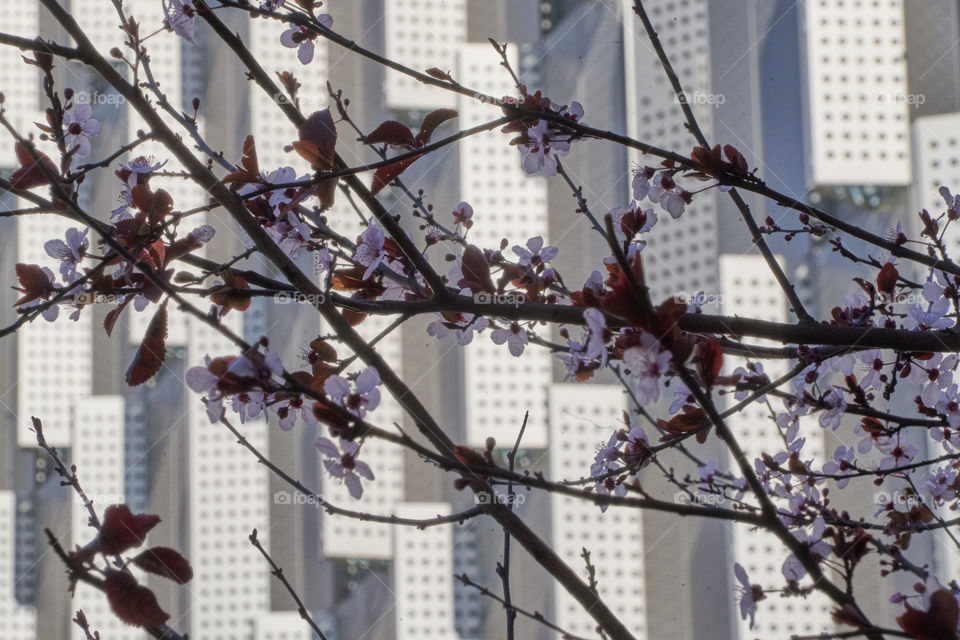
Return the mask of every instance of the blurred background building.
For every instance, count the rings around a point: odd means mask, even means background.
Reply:
[[[493,639],[503,637],[503,607],[452,580],[462,573],[497,592],[503,533],[487,519],[422,530],[331,517],[270,474],[220,425],[210,425],[200,402],[182,383],[185,369],[233,349],[201,322],[173,312],[165,367],[143,388],[127,389],[122,379],[150,316],[126,312],[109,341],[100,328],[107,308],[87,310],[79,322],[32,323],[0,342],[0,613],[9,639],[82,637],[70,619],[79,607],[106,639],[144,637],[114,619],[100,595],[82,587],[71,601],[59,562],[48,553],[42,529],[49,526],[65,544],[84,543],[92,534],[77,498],[59,484],[28,428],[31,414],[43,417],[48,439],[80,470],[80,478],[100,509],[118,500],[163,516],[150,541],[185,550],[196,572],[191,585],[176,588],[150,580],[174,627],[198,638],[296,639],[312,637],[287,594],[246,539],[253,527],[330,638],[392,640],[431,638]],[[881,234],[899,222],[915,232],[918,208],[940,209],[937,186],[960,187],[960,11],[953,1],[931,0],[905,8],[903,0],[651,0],[645,3],[709,141],[736,146],[769,185]],[[504,42],[522,82],[561,103],[582,102],[588,123],[684,153],[694,146],[674,95],[628,0],[329,0],[336,30],[415,69],[447,69],[462,83],[494,96],[516,93],[487,37]],[[639,638],[775,638],[820,630],[830,616],[824,600],[767,598],[751,632],[737,614],[732,563],[739,560],[757,584],[781,585],[782,550],[776,542],[741,527],[656,513],[597,508],[570,499],[524,494],[516,509],[584,576],[581,548],[589,548],[601,594]],[[612,376],[583,384],[569,383],[546,351],[532,347],[519,359],[481,334],[466,348],[427,336],[425,318],[412,320],[377,344],[456,442],[478,447],[494,436],[498,455],[513,447],[525,411],[531,412],[516,464],[554,479],[586,476],[596,449],[620,425],[627,400]],[[443,216],[464,200],[476,211],[471,241],[487,248],[540,235],[562,250],[556,264],[571,288],[584,281],[606,252],[562,178],[527,177],[504,135],[493,130],[425,156],[402,176],[406,186]],[[679,222],[662,213],[643,256],[655,298],[702,291],[717,300],[711,310],[783,321],[795,319],[727,195],[711,190],[698,194]],[[165,32],[148,40],[155,79],[171,108],[192,113],[191,100],[200,97],[200,133],[229,160],[239,160],[244,134],[255,134],[261,168],[308,167],[282,148],[297,136],[274,102],[247,79],[234,56],[197,20],[196,46]],[[279,43],[282,25],[221,12],[269,72],[290,70],[302,84],[299,103],[307,114],[330,103],[326,82],[350,99],[349,115],[363,132],[390,118],[414,125],[436,107],[456,108],[461,129],[499,116],[497,108],[419,84],[321,40],[307,67]],[[422,518],[468,509],[474,501],[412,455],[374,441],[364,444],[363,457],[378,474],[358,503],[321,471],[312,430],[302,425],[287,433],[261,420],[242,425],[243,434],[271,459],[335,504],[370,512]],[[769,240],[813,316],[825,319],[860,271],[838,257],[827,242],[800,235],[788,243],[775,234]],[[597,216],[630,202],[631,169],[657,161],[601,140],[578,143],[562,163]],[[512,562],[514,601],[580,636],[595,636],[593,621],[515,544]],[[226,321],[250,340],[269,334],[292,369],[304,344],[325,330],[308,308],[261,302]],[[142,128],[135,113],[78,65],[59,64],[60,82],[84,94],[105,126],[91,157],[100,158]],[[11,274],[15,262],[49,264],[41,245],[72,226],[53,216],[0,217],[0,269]],[[1,47],[0,82],[7,111],[26,132],[44,102],[37,75],[11,47]],[[72,0],[70,10],[104,52],[123,43],[113,6],[103,0]],[[5,32],[67,40],[37,4],[0,0]],[[781,443],[760,405],[737,416],[734,424],[749,454]],[[190,217],[217,227],[206,255],[224,261],[243,251],[238,229],[221,211]],[[117,205],[118,181],[105,173],[84,186],[83,205],[105,219]],[[797,228],[796,214],[744,193],[755,218]],[[327,215],[348,239],[362,232],[361,220],[343,196]],[[177,179],[158,180],[182,210],[204,203],[204,194]],[[399,403],[386,396],[371,418],[385,428],[410,427]],[[149,31],[163,24],[160,2],[135,0],[126,7]],[[943,545],[911,547],[918,560],[957,570],[957,557]],[[349,164],[373,158],[341,121],[338,150]],[[875,620],[888,624],[893,614],[867,574],[860,584]],[[850,512],[870,516],[875,510],[872,487],[847,493]],[[410,222],[409,196],[391,187],[380,196],[386,206]],[[810,451],[820,455],[846,443],[812,428]],[[543,625],[519,618],[519,638],[555,638]],[[14,291],[0,291],[1,324],[13,322]],[[370,339],[387,329],[391,320],[369,317],[360,329]],[[654,472],[642,478],[646,488],[670,496],[673,488]],[[730,465],[715,439],[696,453]],[[17,167],[11,144],[2,144],[0,172]],[[696,472],[684,458],[665,456],[663,463]],[[0,209],[26,206],[1,194]],[[162,148],[146,144],[139,152],[163,157]],[[441,248],[431,248],[430,259],[443,265]],[[771,378],[790,365],[770,363]]]

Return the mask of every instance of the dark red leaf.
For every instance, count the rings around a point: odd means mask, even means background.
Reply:
[[[374,196],[397,177],[418,158],[413,157],[378,168],[374,175],[371,187],[371,192]]]
[[[495,288],[491,277],[490,267],[481,249],[471,244],[464,251],[461,263],[462,279],[457,283],[461,288],[465,287],[470,289],[472,293],[485,292],[493,292]]]
[[[489,466],[489,463],[483,455],[468,447],[460,446],[454,446],[453,451],[456,458],[466,465],[471,467],[482,466]]]
[[[918,609],[909,608],[904,614],[897,618],[897,622],[903,630],[916,640],[958,640],[957,627],[960,616],[960,609],[956,600],[952,593],[943,588],[931,594],[929,611],[925,612]]]
[[[385,144],[410,147],[414,146],[414,136],[409,127],[397,121],[389,120],[382,123],[366,136],[364,140],[364,144]]]
[[[418,146],[422,146],[428,143],[434,130],[440,125],[448,120],[458,116],[458,111],[450,109],[438,109],[426,115],[421,125],[420,131],[417,136]]]
[[[887,262],[881,269],[876,277],[877,289],[881,292],[891,297],[894,296],[895,286],[899,278],[899,274],[897,269],[894,264]]]
[[[55,291],[54,285],[40,266],[31,264],[17,263],[15,266],[15,271],[19,282],[21,286],[15,289],[25,294],[14,305],[19,305],[43,297],[47,297]]]
[[[309,162],[314,169],[328,170],[333,168],[335,159],[335,151],[337,139],[337,131],[329,109],[324,109],[313,113],[299,128],[299,140],[292,145],[297,152]]]
[[[18,142],[15,145],[15,152],[21,167],[12,173],[10,177],[10,184],[15,189],[28,189],[50,183],[40,168],[40,163],[44,166],[49,174],[53,176],[59,176],[59,171],[53,161],[44,153],[36,151],[39,161],[35,161],[30,152]]]
[[[110,570],[104,582],[104,590],[108,601],[114,613],[124,622],[133,626],[150,627],[161,625],[166,623],[170,616],[160,608],[158,601],[152,591],[146,587],[138,584],[133,576],[125,572]]]
[[[126,382],[131,386],[136,386],[145,382],[156,374],[162,366],[166,354],[165,347],[165,342],[167,335],[167,316],[166,301],[156,311],[149,325],[142,341],[131,364],[126,373]]]
[[[223,183],[228,184],[234,182],[249,182],[257,180],[260,174],[254,136],[249,134],[245,139],[243,147],[243,156],[241,160],[243,171],[232,172],[223,178]]]
[[[126,504],[114,504],[105,510],[99,536],[101,552],[108,554],[118,554],[142,544],[147,534],[160,520],[160,516],[149,514],[133,514]]]
[[[153,547],[145,550],[132,559],[132,562],[145,571],[168,578],[182,584],[190,581],[193,576],[193,571],[188,561],[176,550],[166,547]]]
[[[129,296],[115,308],[108,312],[104,320],[103,327],[108,336],[111,336],[116,323],[122,312],[133,298]]]

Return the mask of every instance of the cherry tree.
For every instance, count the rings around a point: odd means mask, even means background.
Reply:
[[[499,493],[522,489],[571,497],[596,505],[598,527],[609,509],[652,510],[685,517],[735,522],[770,534],[778,541],[782,580],[760,584],[740,564],[733,565],[739,614],[751,624],[766,600],[822,593],[834,610],[819,637],[957,638],[960,584],[909,557],[912,539],[943,534],[956,545],[960,427],[957,369],[960,267],[949,254],[943,235],[960,216],[960,197],[944,185],[942,211],[919,211],[920,233],[913,238],[900,226],[879,236],[765,184],[739,149],[707,140],[687,102],[680,99],[690,146],[672,151],[606,129],[572,96],[548,96],[518,80],[501,43],[490,42],[517,86],[510,96],[485,95],[441,68],[412,69],[358,44],[311,0],[164,0],[165,21],[145,25],[133,4],[113,0],[126,45],[103,55],[57,0],[38,0],[74,44],[0,34],[0,44],[22,50],[42,83],[46,118],[32,130],[16,128],[0,100],[0,121],[21,165],[0,186],[31,206],[5,215],[57,214],[75,225],[43,246],[59,269],[20,263],[7,277],[19,293],[16,322],[0,331],[7,336],[29,322],[72,322],[98,304],[111,305],[103,327],[109,335],[121,314],[149,314],[145,335],[125,375],[130,386],[154,377],[164,363],[170,309],[179,309],[223,335],[235,347],[186,372],[185,382],[214,424],[231,431],[258,461],[297,491],[313,496],[330,514],[396,526],[433,527],[486,517],[503,529],[506,549],[498,567],[503,595],[460,577],[504,606],[509,639],[520,614],[561,632],[565,630],[510,598],[509,544],[519,544],[595,620],[598,634],[620,640],[635,637],[582,570],[562,561],[535,522],[525,522]],[[615,375],[631,408],[597,445],[596,462],[577,477],[546,477],[513,469],[524,426],[507,461],[455,442],[388,360],[356,328],[370,316],[430,318],[427,336],[460,344],[490,340],[512,358],[545,348],[560,361],[569,380],[583,385],[607,370]],[[590,257],[596,268],[582,284],[562,277],[562,256],[541,237],[511,238],[500,246],[477,246],[468,233],[484,224],[484,212],[465,202],[430,205],[403,184],[403,173],[422,157],[470,136],[499,129],[526,173],[549,176],[571,186],[582,230],[601,236],[608,251]],[[706,313],[703,296],[652,300],[643,261],[647,241],[666,217],[684,225],[684,215],[709,188],[728,196],[794,314],[789,323]],[[291,123],[291,140],[242,140],[242,157],[231,159],[213,151],[198,129],[199,100],[190,114],[171,107],[152,78],[149,34],[192,41],[201,25],[233,52],[250,79]],[[267,415],[283,430],[312,429],[325,473],[344,483],[355,499],[377,482],[378,468],[364,459],[364,444],[376,440],[411,451],[420,463],[442,471],[456,489],[482,496],[473,509],[425,521],[367,513],[329,502],[276,465],[245,438],[240,424]],[[83,491],[79,476],[44,439],[42,415],[32,425],[60,475],[86,502],[93,530],[90,543],[68,550],[48,531],[49,543],[67,568],[66,588],[81,581],[102,590],[117,616],[159,638],[180,638],[153,592],[136,580],[131,566],[185,584],[192,576],[188,560],[178,550],[153,546],[128,559],[164,514],[136,514],[120,503],[98,513]],[[330,90],[330,107],[308,113],[299,107],[297,69],[310,64],[320,41],[382,65],[391,73],[487,104],[490,121],[456,131],[457,111],[439,108],[416,122],[355,123],[349,112],[350,87]],[[854,279],[859,292],[836,301],[828,319],[811,316],[770,246],[770,238],[803,234],[820,238],[869,276]],[[269,334],[249,343],[223,321],[227,314],[243,314],[255,298],[280,295],[307,300],[297,313],[318,314],[330,333],[302,345],[303,360],[283,362]],[[632,170],[632,200],[608,212],[594,211],[562,163],[586,139],[640,151],[646,162]],[[106,128],[68,86],[58,86],[54,68],[67,63],[83,65],[121,96],[144,123],[141,136],[102,158],[91,158],[91,144]],[[291,49],[290,70],[272,77],[224,21],[228,14],[284,24],[278,47]],[[223,228],[191,224],[191,213],[221,209],[244,234],[244,253],[222,263],[197,255]],[[729,422],[755,404],[767,409],[766,425],[783,445],[750,457]],[[893,628],[870,620],[853,578],[869,562],[890,582],[875,585],[898,611]],[[97,172],[114,172],[121,206],[104,219],[81,206],[80,184]],[[834,506],[844,491],[873,486],[904,487],[914,499],[856,513]],[[170,161],[182,167],[181,177],[203,189],[210,201],[178,202],[152,182]],[[857,443],[814,456],[799,425],[806,417],[822,431],[848,431]],[[350,198],[366,225],[359,237],[347,237],[326,214],[337,198]],[[742,193],[768,199],[793,212],[792,228],[755,219]],[[285,145],[313,168],[301,177],[291,166],[263,166],[257,156],[264,145]],[[378,406],[386,395],[400,399],[414,431],[397,432],[378,422]],[[686,95],[641,3],[634,7],[677,97]],[[367,164],[348,164],[337,150],[339,137],[358,135],[372,154]],[[323,634],[254,532],[250,537],[318,635]],[[661,476],[673,490],[718,499],[681,501],[648,490],[650,476]],[[707,441],[721,442],[733,463],[699,457]],[[136,148],[148,139],[162,143],[165,157],[139,156]],[[763,361],[790,362],[787,373],[771,378]],[[404,203],[401,217],[381,199],[392,190]],[[78,612],[76,621],[89,635],[97,623]],[[917,586],[905,594],[892,585],[906,577]],[[909,411],[891,400],[895,392],[913,400]],[[930,436],[931,450],[921,452],[914,435]],[[314,272],[301,267],[303,255],[313,258]],[[722,411],[719,399],[729,395],[737,401]]]

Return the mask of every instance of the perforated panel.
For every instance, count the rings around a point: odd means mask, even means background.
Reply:
[[[525,411],[531,412],[524,438],[525,446],[533,448],[546,446],[546,390],[551,379],[550,356],[545,350],[528,345],[521,358],[512,357],[506,346],[492,343],[488,331],[474,337],[473,342],[465,348],[465,382],[467,409],[467,444],[481,447],[488,436],[494,436],[499,443],[513,443]],[[460,197],[474,208],[474,225],[470,231],[470,241],[483,248],[498,249],[502,238],[508,238],[510,247],[524,245],[528,238],[541,235],[549,245],[546,206],[546,183],[544,178],[526,176],[520,165],[521,153],[508,145],[504,135],[495,130],[462,140],[459,144],[461,171]],[[490,95],[514,95],[516,91],[509,76],[499,64],[499,58],[488,44],[471,44],[460,47],[458,73],[473,86]],[[469,128],[497,117],[497,110],[471,99],[464,98],[459,102],[460,128]],[[516,50],[512,46],[508,53],[515,62]],[[505,253],[511,258],[516,258],[508,248]]]
[[[436,638],[440,640],[456,640],[453,623],[452,549],[452,529],[448,526],[438,526],[421,530],[414,527],[397,527],[395,538],[394,557],[394,584],[397,640],[418,640],[422,638]],[[404,503],[398,507],[398,514],[402,517],[424,519],[449,514],[450,506],[445,503]]]
[[[125,503],[125,422],[124,399],[120,396],[95,396],[81,399],[75,404],[72,434],[72,456],[79,469],[86,494],[93,501],[98,514],[102,517],[105,508],[112,504]],[[78,584],[71,608],[82,609],[93,627],[104,637],[133,640],[146,637],[142,631],[131,627],[118,619],[101,592],[86,584]],[[71,533],[73,542],[82,545],[95,537],[96,531],[88,525],[89,514],[76,494],[71,491]],[[78,626],[71,625],[71,637],[77,640],[85,640],[86,636]],[[144,579],[141,572],[137,578]]]
[[[642,207],[654,206],[658,211],[658,225],[645,238],[649,243],[643,254],[651,294],[656,301],[679,292],[694,294],[699,291],[711,292],[717,285],[717,214],[715,189],[696,195],[680,219],[674,220],[666,212],[644,200]],[[625,74],[627,129],[630,136],[667,149],[691,149],[696,142],[683,125],[685,121],[678,101],[648,42],[639,20],[633,18],[632,1],[622,0],[621,11],[630,19],[624,19]],[[713,105],[697,96],[711,97],[719,89],[711,86],[710,74],[708,9],[706,0],[656,0],[643,3],[687,93],[693,97],[690,101],[701,127],[709,139],[712,129]],[[659,159],[645,156],[634,150],[628,150],[631,166],[659,166]],[[681,184],[692,190],[700,186]],[[623,197],[633,197],[631,191]]]
[[[804,32],[808,97],[807,135],[811,166],[810,180],[813,185],[853,184],[904,185],[909,183],[911,175],[908,109],[915,97],[908,94],[902,0],[816,0],[803,3]]]
[[[737,315],[777,322],[787,322],[785,297],[762,257],[754,255],[725,255],[719,258],[723,297],[721,306],[723,315]],[[809,634],[821,630],[829,615],[830,607],[827,600],[818,593],[803,599],[772,595],[758,605],[755,628],[750,631],[748,622],[736,617],[741,638],[768,637],[785,637],[791,634]],[[752,584],[760,584],[766,588],[774,588],[784,583],[781,567],[787,555],[782,543],[771,534],[753,531],[738,525],[734,530],[734,553],[736,561],[744,566]],[[783,449],[783,442],[765,404],[753,403],[727,420],[750,461],[764,452],[772,455]],[[803,460],[816,459],[816,469],[823,463],[823,435],[815,419],[802,418],[801,435],[807,438],[803,451]],[[789,362],[780,360],[763,360],[764,372],[772,379],[787,372]],[[724,355],[724,376],[745,363],[745,359]],[[736,402],[727,394],[722,401],[726,408]],[[772,346],[771,342],[751,339],[751,344]],[[736,468],[732,459],[727,462],[728,468]],[[731,566],[730,583],[735,584]]]
[[[190,557],[194,571],[191,590],[191,636],[228,639],[248,636],[254,614],[270,609],[268,573],[264,572],[262,558],[251,550],[248,536],[255,527],[262,545],[269,549],[268,492],[268,471],[221,425],[210,423],[203,406],[196,394],[188,392],[190,503]],[[219,355],[235,352],[235,346],[199,320],[190,319],[189,324],[189,366],[203,364],[204,354]],[[248,440],[261,451],[266,452],[266,423],[258,419],[238,426]],[[236,333],[241,331],[239,314],[228,314],[223,323]]]
[[[609,508],[604,514],[594,503],[553,495],[552,500],[553,545],[556,552],[582,576],[585,572],[581,551],[585,546],[591,553],[591,562],[596,566],[596,577],[602,599],[638,639],[645,637],[646,622],[642,524],[640,512],[634,509]],[[598,450],[621,425],[624,397],[622,388],[610,385],[580,384],[553,384],[550,389],[550,447],[549,478],[576,479],[587,474]],[[597,624],[564,589],[555,587],[556,624],[574,634],[591,638]]]
[[[406,65],[421,72],[433,66],[446,70],[453,69],[457,47],[466,40],[466,0],[395,0],[385,3],[384,10],[386,57]],[[456,106],[456,94],[422,84],[418,81],[403,74],[386,70],[386,103],[389,108],[430,109]]]
[[[25,447],[36,446],[35,434],[29,430],[31,415],[43,418],[45,435],[49,444],[56,446],[70,446],[70,417],[71,405],[76,399],[90,394],[92,381],[91,312],[87,309],[76,322],[67,318],[74,309],[61,306],[59,319],[52,323],[40,318],[20,328],[16,334],[18,348],[17,383],[18,444]],[[66,229],[79,225],[59,216],[47,215],[33,215],[18,219],[18,262],[49,267],[60,283],[59,263],[47,255],[42,246],[50,239],[63,239]]]
[[[944,185],[954,193],[960,192],[960,114],[945,114],[916,119],[913,126],[914,160],[914,173],[913,194],[914,210],[927,209],[934,218],[946,210],[946,203],[937,190]],[[960,569],[960,557],[952,540],[938,533],[935,537],[938,568],[938,575],[955,575]],[[960,255],[960,229],[952,222],[944,237],[950,257],[955,261]],[[912,229],[905,229],[911,237],[916,237],[921,231],[918,218],[912,216],[907,219]],[[931,451],[942,451],[942,444],[931,441]]]
[[[15,567],[15,524],[17,516],[17,500],[13,491],[0,491],[0,616],[3,621],[4,636],[13,640],[32,640],[36,639],[35,622],[35,609],[18,604],[14,597],[14,584],[16,580]]]

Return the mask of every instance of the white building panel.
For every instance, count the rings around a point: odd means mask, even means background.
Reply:
[[[394,539],[394,583],[396,622],[396,640],[419,640],[423,638],[442,640],[457,640],[453,620],[452,550],[453,552],[452,526],[436,526],[421,530],[415,527],[398,527]],[[407,518],[427,519],[451,513],[448,503],[404,503],[398,507],[398,515]]]
[[[918,118],[913,125],[914,162],[913,211],[927,209],[934,219],[946,210],[946,203],[938,191],[943,185],[955,193],[960,191],[960,113],[947,114]],[[956,546],[949,537],[938,533],[936,537],[938,574],[946,576],[955,575],[960,569],[960,557],[957,553]],[[960,252],[960,232],[954,221],[943,237],[951,258],[955,260]],[[919,220],[912,216],[907,218],[910,224],[907,228],[910,236],[915,238],[921,230]],[[933,451],[942,451],[942,444],[931,442]]]
[[[788,321],[786,299],[762,257],[758,255],[725,255],[720,257],[721,290],[722,294],[721,309],[723,314],[757,318],[775,322]],[[830,602],[817,592],[806,598],[784,598],[773,594],[758,606],[755,629],[749,629],[749,622],[736,617],[737,632],[741,638],[772,637],[813,633],[823,628],[824,621],[829,620]],[[781,569],[786,553],[781,542],[772,534],[753,531],[744,526],[736,526],[733,530],[735,560],[744,566],[752,583],[771,588],[784,584]],[[765,403],[754,403],[728,419],[728,423],[751,462],[763,452],[772,454],[783,449],[783,441]],[[801,435],[808,438],[803,450],[804,460],[815,459],[817,469],[823,462],[824,448],[822,430],[814,419],[801,419]],[[787,372],[789,362],[777,360],[763,360],[764,372],[772,379]],[[745,358],[725,356],[723,374],[728,376],[736,368],[745,364]],[[724,408],[736,404],[731,394],[722,398]],[[731,563],[729,581],[736,585]],[[773,345],[762,340],[750,340],[751,343]],[[726,467],[736,469],[732,459],[726,462]]]
[[[190,592],[190,636],[225,640],[249,636],[255,614],[270,609],[269,585],[270,575],[265,569],[262,557],[251,548],[248,537],[252,529],[257,528],[262,545],[269,549],[268,488],[268,472],[222,425],[210,423],[203,406],[196,394],[189,393],[189,463],[190,485],[189,555],[194,571]],[[205,355],[218,356],[235,353],[236,346],[202,322],[193,319],[189,321],[188,366],[203,364]],[[259,420],[236,426],[254,446],[266,453],[266,422]],[[235,332],[240,332],[241,314],[229,314],[223,322]]]
[[[299,612],[291,610],[269,611],[258,614],[254,622],[254,629],[252,640],[314,640],[318,637],[307,622],[301,618]],[[310,613],[312,618],[320,628],[327,640],[337,640],[337,636],[333,633],[334,623],[332,617],[317,613]]]
[[[816,0],[802,4],[802,39],[804,48],[807,95],[806,116],[810,185],[907,185],[911,177],[908,109],[918,98],[908,94],[903,0]]]
[[[384,4],[385,41],[385,56],[421,72],[436,66],[445,71],[453,69],[458,46],[466,40],[466,0],[395,0]],[[386,104],[391,109],[419,109],[454,108],[458,102],[456,94],[437,88],[428,86],[404,74],[387,69],[385,82]]]
[[[602,513],[598,506],[589,501],[554,495],[552,501],[553,546],[558,555],[571,567],[583,567],[581,552],[585,546],[591,553],[591,562],[596,566],[596,577],[602,599],[637,638],[644,638],[646,625],[642,525],[641,513],[637,510],[612,507]],[[625,399],[622,388],[614,385],[582,384],[553,384],[550,390],[550,456],[548,477],[574,479],[587,475],[597,451],[621,425]],[[574,598],[558,586],[555,590],[555,622],[570,633],[591,638],[595,632],[596,623]]]
[[[644,209],[652,207],[657,211],[658,222],[653,231],[644,238],[649,243],[643,253],[644,265],[652,297],[656,302],[680,292],[713,291],[717,282],[717,191],[711,190],[697,195],[679,220],[675,220],[657,205],[645,200],[640,204]],[[632,0],[622,0],[626,103],[627,135],[667,149],[693,149],[695,141],[684,126],[684,117],[674,92],[648,44],[648,39],[640,21],[634,17]],[[713,126],[713,102],[697,98],[715,96],[711,81],[709,25],[709,10],[706,0],[692,0],[682,3],[675,0],[655,0],[644,4],[662,41],[667,44],[672,63],[686,90],[693,97],[690,101],[701,127],[709,139]],[[660,166],[660,160],[632,149],[627,152],[631,166]],[[680,185],[699,190],[701,183],[689,182]],[[624,198],[633,198],[631,188]],[[683,14],[684,20],[672,19]]]
[[[525,411],[531,411],[523,446],[536,449],[546,446],[546,395],[552,372],[549,352],[529,345],[520,359],[512,356],[505,345],[494,345],[487,331],[475,336],[473,342],[465,348],[465,370],[467,445],[483,447],[487,436],[493,436],[501,446],[510,446],[515,441]],[[475,224],[469,231],[470,242],[482,248],[497,249],[503,237],[513,241],[505,253],[508,258],[516,259],[511,250],[514,244],[523,246],[528,238],[541,235],[549,245],[546,200],[546,179],[527,176],[521,165],[521,153],[505,143],[504,135],[497,130],[469,137],[458,143],[461,167],[460,197],[473,207]],[[499,64],[499,57],[488,44],[465,44],[459,48],[458,77],[490,95],[513,95],[517,92],[508,74]],[[459,101],[459,128],[466,129],[498,117],[497,109],[468,98]],[[508,56],[516,63],[516,49],[511,45]],[[448,207],[451,211],[458,203],[454,202]]]
[[[15,524],[17,516],[17,496],[11,491],[0,491],[0,617],[3,621],[4,637],[10,640],[34,640],[36,636],[36,612],[34,608],[22,606],[14,598],[14,585],[17,580],[15,572]]]
[[[0,90],[4,95],[5,115],[21,135],[36,133],[35,121],[40,121],[39,98],[41,86],[41,72],[35,67],[27,64],[22,60],[26,53],[10,46],[2,46],[0,50]],[[38,35],[39,3],[25,2],[8,3],[4,8],[3,19],[3,32],[27,38],[33,38]],[[14,146],[8,132],[4,131],[0,151],[0,167],[11,168],[19,166],[14,153]]]
[[[77,401],[74,408],[72,438],[72,460],[77,465],[85,492],[92,501],[99,516],[112,504],[125,503],[125,421],[124,400],[122,396],[91,396]],[[100,632],[103,637],[134,640],[146,637],[143,632],[120,621],[111,610],[102,592],[80,582],[77,587],[71,606],[72,611],[82,608],[92,628]],[[82,545],[93,538],[97,532],[88,525],[89,514],[78,495],[71,494],[71,531],[73,543]],[[77,625],[71,625],[71,635],[76,640],[85,640],[85,634]]]
[[[70,446],[70,413],[73,402],[79,398],[90,394],[92,382],[91,312],[88,308],[76,322],[67,317],[74,309],[61,306],[60,314],[56,322],[48,322],[41,317],[22,327],[16,333],[18,347],[17,384],[18,444],[23,447],[36,446],[35,434],[31,430],[31,416],[42,418],[47,442],[54,446]],[[79,225],[62,217],[51,215],[35,215],[18,219],[18,262],[49,267],[60,283],[59,262],[49,257],[43,247],[47,240],[64,238],[67,229]]]

